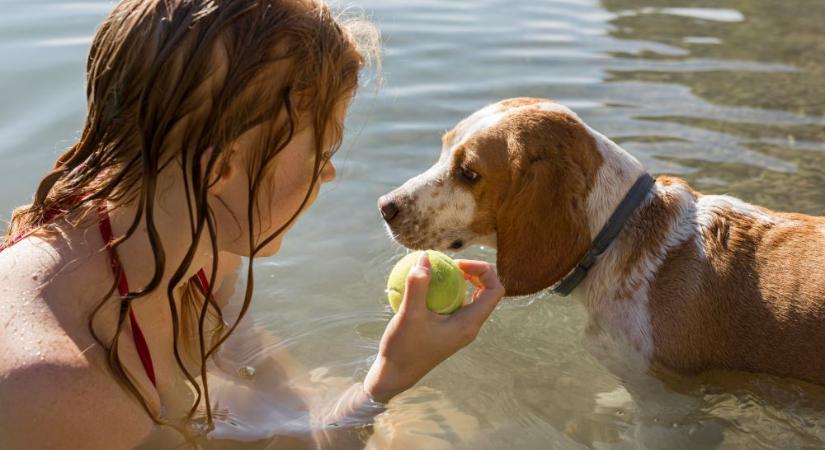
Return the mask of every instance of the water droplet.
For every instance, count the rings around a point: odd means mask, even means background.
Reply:
[[[189,422],[189,427],[194,434],[199,435],[205,435],[208,430],[208,425],[204,422],[194,421]]]
[[[241,377],[248,379],[250,379],[254,377],[256,371],[254,367],[250,366],[245,366],[241,368],[240,368],[238,372]]]

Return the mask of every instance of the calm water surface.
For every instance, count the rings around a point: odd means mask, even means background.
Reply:
[[[375,207],[376,198],[433,164],[440,146],[439,135],[475,109],[508,96],[551,97],[574,108],[587,122],[639,157],[654,172],[681,175],[703,192],[732,194],[773,208],[825,215],[825,1],[817,0],[402,0],[363,0],[355,3],[377,22],[385,38],[383,86],[367,85],[352,110],[347,143],[336,157],[340,175],[288,237],[279,256],[259,262],[254,320],[282,338],[286,347],[309,368],[323,367],[330,375],[360,378],[364,375],[390,313],[382,290],[390,265],[404,250],[389,242]],[[581,341],[585,316],[581,305],[546,295],[503,303],[474,344],[431,373],[384,418],[413,448],[532,449],[563,448],[816,448],[825,446],[822,399],[810,387],[771,378],[721,374],[697,380],[672,380],[665,395],[681,412],[676,418],[651,414],[629,399],[620,382],[585,351]],[[0,208],[6,213],[26,201],[59,152],[76,139],[84,114],[84,61],[92,33],[113,4],[105,1],[0,0],[0,181]],[[460,256],[495,260],[492,251],[472,248]]]

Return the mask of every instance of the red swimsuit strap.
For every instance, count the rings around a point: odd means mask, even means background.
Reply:
[[[103,240],[106,244],[113,273],[115,277],[118,277],[118,291],[121,296],[126,296],[129,292],[128,282],[117,255],[111,245],[113,240],[113,234],[110,220],[105,202],[100,202],[98,209],[100,219],[99,226]],[[128,310],[133,339],[138,354],[145,371],[153,386],[156,386],[156,379],[151,355],[144,335],[140,327],[133,309],[130,304]]]
[[[113,239],[113,235],[112,228],[105,202],[101,202],[98,209],[100,217],[99,227],[103,238],[106,243],[109,254],[111,266],[114,274],[118,279],[118,290],[121,296],[126,296],[129,292],[129,288],[127,279],[116,253],[111,246]],[[129,313],[130,325],[132,332],[134,342],[141,362],[148,377],[154,386],[156,386],[156,379],[151,355],[144,335],[140,327],[133,309],[130,306]],[[200,269],[195,278],[200,284],[205,293],[209,293],[209,282],[203,269]]]
[[[111,223],[105,202],[100,202],[98,207],[99,219],[99,226],[102,237],[107,246],[110,262],[114,276],[118,277],[118,291],[121,296],[126,296],[129,292],[128,281],[116,253],[112,247],[113,235]],[[137,320],[135,313],[130,306],[129,311],[130,327],[132,331],[133,339],[140,359],[146,373],[152,384],[156,387],[156,379],[152,360],[146,340]],[[0,243],[0,252],[15,244],[41,225],[63,216],[67,212],[53,207],[45,213],[43,220],[39,225],[30,227],[18,233],[12,238]],[[204,270],[200,269],[194,279],[198,282],[205,293],[209,293],[209,283]],[[79,195],[77,199],[83,199]]]
[[[122,270],[116,254],[110,245],[113,239],[111,224],[106,207],[105,202],[101,202],[99,208],[100,220],[99,224],[101,233],[109,251],[110,262],[115,276],[119,276],[118,289],[121,296],[127,295],[129,291],[128,284],[125,274]],[[129,307],[129,315],[133,337],[140,359],[150,381],[156,386],[156,380],[151,356],[144,336],[140,328],[133,310]],[[0,252],[18,242],[37,227],[33,226],[18,233],[13,238],[0,243]],[[60,211],[56,208],[46,212],[42,223],[47,223],[65,214],[65,211]]]

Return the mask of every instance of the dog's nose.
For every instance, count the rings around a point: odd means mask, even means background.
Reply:
[[[389,223],[398,215],[399,209],[396,203],[388,196],[385,196],[378,199],[378,207],[384,220]]]

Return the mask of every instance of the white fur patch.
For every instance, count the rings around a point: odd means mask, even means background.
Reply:
[[[495,126],[510,112],[499,103],[495,103],[487,106],[477,111],[462,121],[457,127],[455,136],[451,142],[447,144],[451,152],[457,147],[464,143],[476,134],[480,132]]]
[[[723,211],[729,211],[736,214],[752,218],[767,224],[777,224],[781,219],[770,215],[765,209],[747,203],[737,198],[725,195],[706,195],[699,198],[697,202],[697,223],[700,227],[705,228],[711,225],[719,213]]]
[[[565,105],[554,102],[549,101],[545,102],[535,103],[525,106],[527,108],[532,108],[544,110],[554,112],[560,113],[574,117],[580,121],[581,121],[577,114]]]
[[[407,181],[399,190],[409,195],[412,200],[413,209],[407,213],[422,219],[414,222],[409,231],[423,241],[418,244],[433,248],[446,248],[455,240],[469,241],[469,236],[457,234],[456,230],[466,230],[473,219],[476,207],[475,200],[471,193],[454,185],[453,181],[449,177],[450,164],[451,158],[441,158],[438,162],[425,172]]]
[[[638,178],[644,173],[644,168],[637,159],[605,136],[585,124],[586,128],[596,143],[596,147],[604,160],[598,172],[595,184],[590,193],[587,200],[587,208],[588,224],[591,235],[591,239],[595,237],[607,221],[610,216]]]
[[[593,332],[588,337],[592,346],[606,346],[605,354],[613,353],[617,361],[605,363],[615,372],[633,371],[635,363],[627,366],[623,361],[633,360],[629,356],[635,352],[647,363],[653,354],[652,330],[648,306],[648,293],[650,285],[669,251],[697,234],[695,222],[695,203],[689,189],[679,184],[668,185],[656,184],[643,207],[649,203],[654,196],[676,197],[679,210],[670,224],[663,245],[644,255],[643,259],[633,267],[628,276],[622,276],[621,258],[639,243],[624,240],[621,236],[600,258],[586,279],[575,292],[588,310],[591,323],[587,328]],[[629,298],[619,298],[620,292],[630,290]]]
[[[452,228],[460,226],[468,226],[472,219],[476,208],[475,200],[471,193],[465,190],[455,187],[451,181],[440,184],[427,184],[417,192],[417,207],[423,211],[432,211],[427,216],[432,222],[432,228],[436,229],[443,228]]]
[[[421,174],[407,181],[399,190],[413,198],[414,214],[427,220],[413,226],[412,232],[419,233],[429,247],[449,246],[452,241],[461,240],[469,243],[491,246],[495,246],[496,241],[495,236],[469,236],[466,231],[473,219],[476,208],[475,199],[470,192],[455,185],[449,176],[454,152],[462,145],[479,133],[496,126],[504,119],[511,110],[505,108],[499,102],[482,108],[459,123],[456,127],[455,136],[448,142],[444,142],[444,148],[438,162]]]

